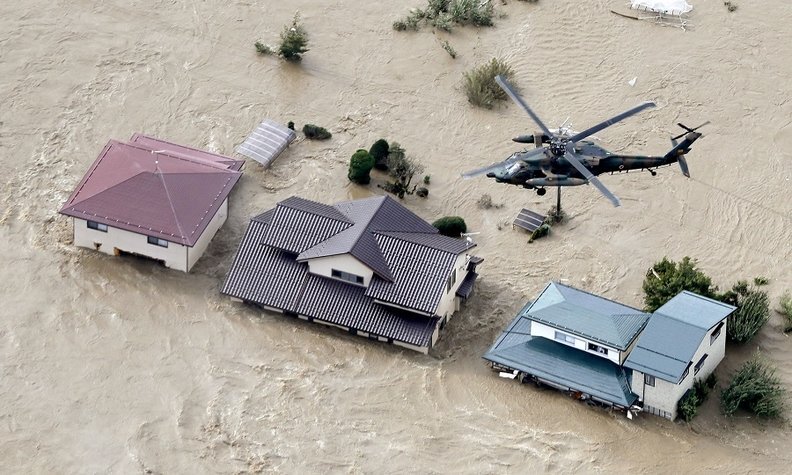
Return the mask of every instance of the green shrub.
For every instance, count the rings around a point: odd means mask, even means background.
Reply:
[[[531,235],[528,242],[531,243],[536,240],[548,236],[550,233],[551,227],[546,221],[536,229]]]
[[[431,179],[430,175],[425,175],[423,179],[423,183],[426,185],[430,185],[431,181]]]
[[[264,55],[269,55],[273,53],[273,52],[272,48],[268,45],[265,44],[258,41],[254,43],[254,45],[258,53]]]
[[[746,281],[739,281],[731,290],[720,296],[721,300],[737,307],[729,318],[727,329],[727,337],[732,341],[743,344],[753,338],[770,318],[769,297],[765,291],[749,285]]]
[[[785,321],[785,325],[784,332],[788,332],[792,331],[792,296],[789,292],[785,292],[779,301],[779,308],[777,311],[784,317]]]
[[[460,238],[461,234],[467,232],[467,227],[463,218],[458,216],[447,216],[439,219],[432,223],[433,226],[439,230],[440,234],[451,237]]]
[[[332,134],[324,128],[311,124],[305,124],[302,130],[306,138],[316,140],[325,140],[331,138]]]
[[[772,418],[781,416],[784,410],[786,394],[786,390],[772,365],[763,359],[756,353],[752,358],[744,363],[737,372],[726,389],[721,394],[721,405],[724,412],[727,416],[731,416],[739,409],[745,410],[761,417]]]
[[[486,209],[493,209],[491,208],[500,209],[505,205],[502,203],[494,203],[491,196],[488,194],[483,194],[476,203],[479,208]]]
[[[696,268],[696,262],[689,257],[685,257],[678,263],[664,258],[647,271],[643,284],[645,308],[647,312],[653,312],[679,293],[684,290],[690,291],[706,297],[717,298],[717,287],[713,286],[711,278]]]
[[[370,172],[374,165],[374,157],[367,151],[359,148],[351,158],[349,167],[348,176],[350,181],[360,184],[368,184],[370,181]]]
[[[697,392],[693,389],[689,389],[686,393],[679,401],[677,407],[677,416],[687,422],[691,421],[697,414],[698,408],[703,401],[699,399]]]
[[[419,30],[422,23],[446,31],[451,31],[455,25],[493,26],[494,9],[492,2],[476,0],[428,0],[426,10],[414,9],[405,17],[393,23],[393,29],[398,31]]]
[[[416,195],[422,198],[427,198],[429,194],[429,190],[425,187],[421,187],[417,189],[415,193]]]
[[[306,30],[299,22],[299,11],[295,14],[291,25],[286,25],[280,35],[281,41],[278,51],[281,57],[290,61],[300,61],[303,54],[310,50],[307,48],[308,42],[308,36]]]
[[[291,130],[295,130],[295,123],[293,121],[289,121],[287,124],[287,128],[289,128]]]
[[[473,105],[489,109],[493,108],[498,101],[502,101],[508,98],[507,94],[499,87],[495,80],[496,76],[500,75],[509,80],[513,75],[513,71],[510,65],[504,61],[494,57],[491,61],[469,72],[464,73],[463,87],[469,102]]]
[[[388,142],[384,139],[379,139],[370,147],[369,153],[374,157],[375,161],[374,167],[379,170],[383,170],[384,171],[388,169],[388,163],[389,146]]]

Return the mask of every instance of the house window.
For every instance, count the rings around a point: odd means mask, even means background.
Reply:
[[[647,374],[644,374],[644,376],[645,384],[648,386],[655,387],[655,377],[651,375]]]
[[[562,342],[572,345],[574,345],[576,340],[573,336],[557,331],[555,331],[555,339]]]
[[[688,363],[688,364],[680,379],[680,382],[684,381],[687,376],[689,373],[689,369],[692,363]]]
[[[148,236],[148,243],[154,245],[167,248],[168,246],[168,241],[161,239],[156,237]]]
[[[92,221],[88,220],[90,221],[87,221],[87,227],[91,229],[97,230],[103,232],[107,232],[108,228],[109,227],[105,224]]]
[[[456,268],[454,268],[452,272],[447,281],[447,292],[450,292],[451,288],[452,288],[456,281]]]
[[[715,328],[711,334],[710,343],[710,345],[712,345],[716,339],[717,339],[721,332],[724,322],[720,322]]]
[[[694,375],[698,373],[703,365],[708,356],[708,354],[704,354],[701,358],[696,364],[694,368]]]
[[[331,273],[332,277],[340,279],[348,282],[357,284],[361,285],[364,284],[364,278],[361,276],[346,272],[335,269],[332,269]]]
[[[592,343],[588,343],[588,350],[597,353],[605,355],[609,354],[608,353],[608,349],[604,347]]]

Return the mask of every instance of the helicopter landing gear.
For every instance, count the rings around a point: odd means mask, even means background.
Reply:
[[[538,188],[537,190],[537,194],[540,196],[542,196],[546,194],[546,189],[544,188]]]
[[[651,175],[652,176],[656,176],[657,174],[657,172],[653,170],[649,170],[649,171]]]

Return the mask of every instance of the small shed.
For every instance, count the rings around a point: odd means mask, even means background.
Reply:
[[[238,146],[236,152],[240,154],[256,161],[267,167],[296,139],[296,131],[270,120],[263,120],[258,126],[247,138],[243,143]]]

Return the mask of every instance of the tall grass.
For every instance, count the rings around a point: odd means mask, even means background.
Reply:
[[[417,30],[424,24],[446,31],[451,31],[456,25],[493,26],[494,8],[491,2],[483,2],[479,0],[428,0],[426,9],[414,9],[405,17],[394,22],[393,27],[396,31]]]
[[[783,413],[786,402],[786,390],[772,365],[757,354],[742,365],[728,386],[721,394],[721,405],[724,412],[727,416],[731,416],[740,409],[745,410],[761,417],[770,418],[780,417]]]
[[[508,96],[498,85],[495,81],[495,77],[500,75],[509,80],[514,74],[510,65],[504,61],[494,57],[491,61],[471,71],[464,73],[463,78],[463,87],[469,102],[476,106],[491,109],[495,106],[497,102],[506,100]]]

